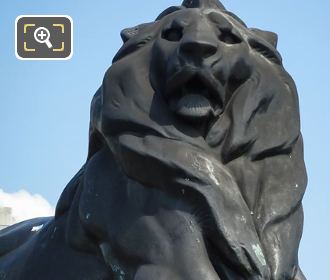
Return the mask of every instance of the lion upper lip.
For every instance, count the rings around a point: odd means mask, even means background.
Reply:
[[[166,93],[165,91],[166,96],[170,96],[182,90],[184,86],[188,84],[191,81],[196,79],[200,82],[202,87],[205,88],[212,98],[222,107],[224,96],[224,89],[223,85],[219,82],[209,70],[199,69],[190,66],[186,66],[181,70],[172,75],[169,79],[166,86]]]

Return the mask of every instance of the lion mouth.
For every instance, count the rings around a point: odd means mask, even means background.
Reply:
[[[201,120],[212,117],[215,117],[221,114],[223,110],[223,100],[222,96],[224,91],[221,83],[214,78],[214,76],[206,71],[195,70],[194,68],[189,68],[174,74],[167,84],[166,95],[169,99],[170,109],[177,115],[189,120]]]

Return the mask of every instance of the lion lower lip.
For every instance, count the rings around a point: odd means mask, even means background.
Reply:
[[[180,98],[176,106],[176,114],[188,118],[201,118],[209,116],[212,112],[212,106],[209,100],[204,96],[196,94],[187,94]]]

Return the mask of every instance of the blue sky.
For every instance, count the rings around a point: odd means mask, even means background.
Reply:
[[[101,83],[105,70],[110,66],[112,57],[121,44],[119,33],[121,29],[154,19],[162,10],[171,5],[178,5],[181,1],[173,0],[110,1],[104,0],[93,1],[81,0],[2,0],[0,7],[0,188],[7,192],[15,192],[21,189],[40,194],[54,205],[65,185],[80,167],[86,159],[88,134],[89,106],[92,96]],[[330,243],[329,239],[330,225],[330,201],[329,166],[330,152],[328,148],[330,136],[330,97],[328,88],[330,55],[330,18],[329,14],[330,2],[325,0],[308,1],[264,0],[247,1],[227,0],[222,3],[238,15],[251,27],[256,27],[274,31],[279,35],[279,49],[284,59],[284,65],[296,81],[300,99],[302,126],[305,143],[305,158],[309,176],[309,184],[304,201],[305,211],[305,229],[300,251],[300,262],[309,280],[328,279]],[[16,17],[24,14],[66,14],[72,16],[74,23],[74,55],[70,61],[20,61],[16,59],[14,49],[14,23]]]

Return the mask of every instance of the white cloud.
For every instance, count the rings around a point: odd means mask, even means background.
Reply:
[[[8,207],[12,209],[12,216],[15,223],[20,222],[25,220],[34,218],[39,217],[43,217],[50,216],[54,215],[55,210],[47,200],[38,194],[31,194],[25,190],[21,190],[15,193],[7,193],[0,189],[0,207]]]

